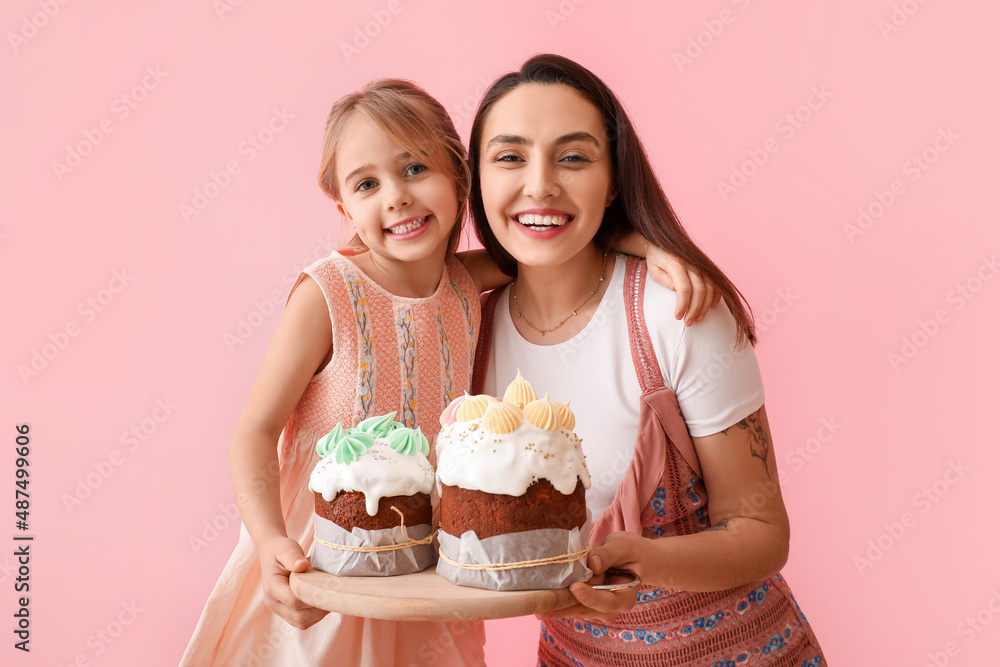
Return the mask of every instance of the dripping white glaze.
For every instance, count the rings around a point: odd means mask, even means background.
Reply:
[[[352,491],[364,493],[367,515],[376,516],[379,502],[383,497],[412,495],[418,493],[432,493],[434,486],[434,470],[424,454],[404,455],[392,449],[384,438],[378,438],[367,452],[348,465],[337,463],[333,455],[321,459],[312,472],[308,487],[310,491],[321,494],[326,501],[330,502],[342,491]]]

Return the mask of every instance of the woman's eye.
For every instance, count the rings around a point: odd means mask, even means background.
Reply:
[[[355,191],[361,192],[370,190],[374,188],[377,184],[374,180],[370,179],[365,179],[357,184]]]
[[[516,162],[521,161],[521,158],[515,154],[499,154],[495,159],[496,162],[505,162],[512,163]]]
[[[570,154],[563,157],[562,160],[567,162],[574,163],[588,163],[591,161],[584,156],[577,154]]]
[[[426,166],[419,163],[415,163],[408,166],[405,171],[406,176],[415,176],[427,171],[428,168]]]

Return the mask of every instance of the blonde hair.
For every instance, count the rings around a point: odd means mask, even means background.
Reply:
[[[334,104],[327,119],[318,180],[321,189],[332,199],[339,201],[340,195],[336,175],[336,155],[343,128],[354,113],[361,113],[379,128],[387,138],[411,155],[425,163],[428,168],[452,176],[460,206],[448,251],[453,252],[457,246],[471,183],[471,175],[466,159],[465,149],[450,117],[444,107],[424,90],[412,82],[400,79],[378,79],[368,83],[361,91],[344,96]],[[352,245],[360,240],[355,237]]]

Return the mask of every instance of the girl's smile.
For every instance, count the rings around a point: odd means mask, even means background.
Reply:
[[[409,239],[415,237],[420,232],[426,229],[426,224],[430,218],[430,214],[422,216],[415,216],[402,221],[391,226],[385,230],[385,233],[398,239]]]

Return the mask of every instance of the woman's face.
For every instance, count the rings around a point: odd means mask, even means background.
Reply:
[[[484,209],[491,228],[501,245],[523,266],[556,266],[573,258],[591,243],[602,222],[604,211],[614,198],[611,156],[603,119],[599,109],[571,87],[560,84],[523,84],[508,93],[493,105],[485,122],[480,149],[480,183]]]

